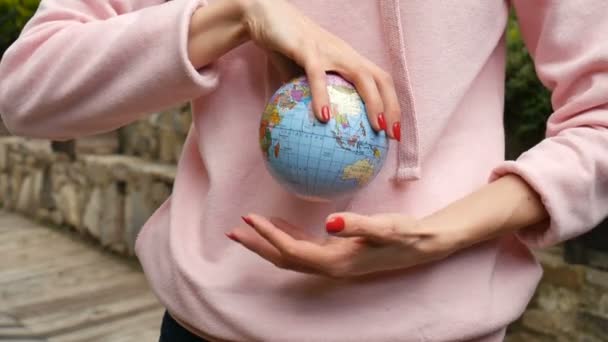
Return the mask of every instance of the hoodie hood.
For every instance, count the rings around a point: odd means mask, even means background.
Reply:
[[[389,55],[391,63],[391,72],[396,90],[399,95],[399,102],[401,110],[401,140],[398,144],[397,155],[397,165],[394,178],[397,182],[419,179],[421,170],[420,166],[419,139],[418,127],[414,97],[407,66],[406,47],[404,37],[400,6],[400,0],[379,0],[381,14],[383,21],[383,28],[387,43]]]

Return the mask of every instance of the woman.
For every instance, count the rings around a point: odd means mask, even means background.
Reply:
[[[542,271],[528,248],[552,245],[590,229],[604,217],[608,206],[607,101],[606,44],[608,2],[591,0],[583,8],[572,2],[513,1],[527,45],[534,56],[539,76],[552,91],[555,111],[548,122],[548,138],[515,161],[503,161],[504,32],[509,10],[507,1],[292,0],[173,0],[45,0],[0,64],[0,111],[10,131],[25,136],[66,139],[113,130],[148,114],[192,99],[193,122],[180,160],[172,196],[153,214],[138,236],[136,251],[154,291],[170,313],[165,318],[162,340],[262,341],[502,341],[506,326],[521,314],[534,291]],[[377,178],[351,200],[309,204],[286,192],[267,175],[256,146],[259,116],[271,92],[298,70],[301,66],[311,82],[315,116],[324,123],[331,116],[324,72],[335,71],[354,84],[365,101],[371,124],[390,135],[393,152]]]

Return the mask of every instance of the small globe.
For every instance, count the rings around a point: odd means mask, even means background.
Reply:
[[[389,144],[385,132],[375,132],[370,125],[363,102],[354,86],[339,76],[331,74],[327,76],[327,87],[331,104],[331,118],[326,124],[317,120],[311,109],[311,93],[306,77],[299,77],[281,86],[270,99],[262,116],[259,133],[259,142],[267,168],[273,177],[289,191],[301,198],[317,201],[326,201],[352,194],[373,180],[380,170],[386,158]]]

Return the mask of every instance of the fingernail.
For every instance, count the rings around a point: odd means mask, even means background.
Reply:
[[[338,216],[331,218],[326,224],[326,229],[328,233],[337,233],[343,230],[345,226],[345,223],[343,218],[339,216]]]
[[[226,236],[232,240],[236,242],[240,242],[234,233],[230,232],[229,233],[225,233]]]
[[[329,107],[326,105],[322,107],[322,117],[324,121],[324,122],[328,122],[330,120]]]
[[[395,137],[396,140],[399,141],[401,140],[401,131],[400,122],[395,122],[393,125],[393,133]]]
[[[242,220],[248,225],[252,227],[254,226],[253,222],[250,218],[243,216],[241,216]]]
[[[378,116],[377,121],[378,119],[378,125],[380,126],[381,130],[386,130],[386,122],[383,113],[379,113]]]

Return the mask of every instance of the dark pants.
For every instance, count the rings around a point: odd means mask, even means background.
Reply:
[[[166,310],[162,320],[160,336],[159,342],[210,342],[193,334],[183,327],[171,317],[169,313]]]

